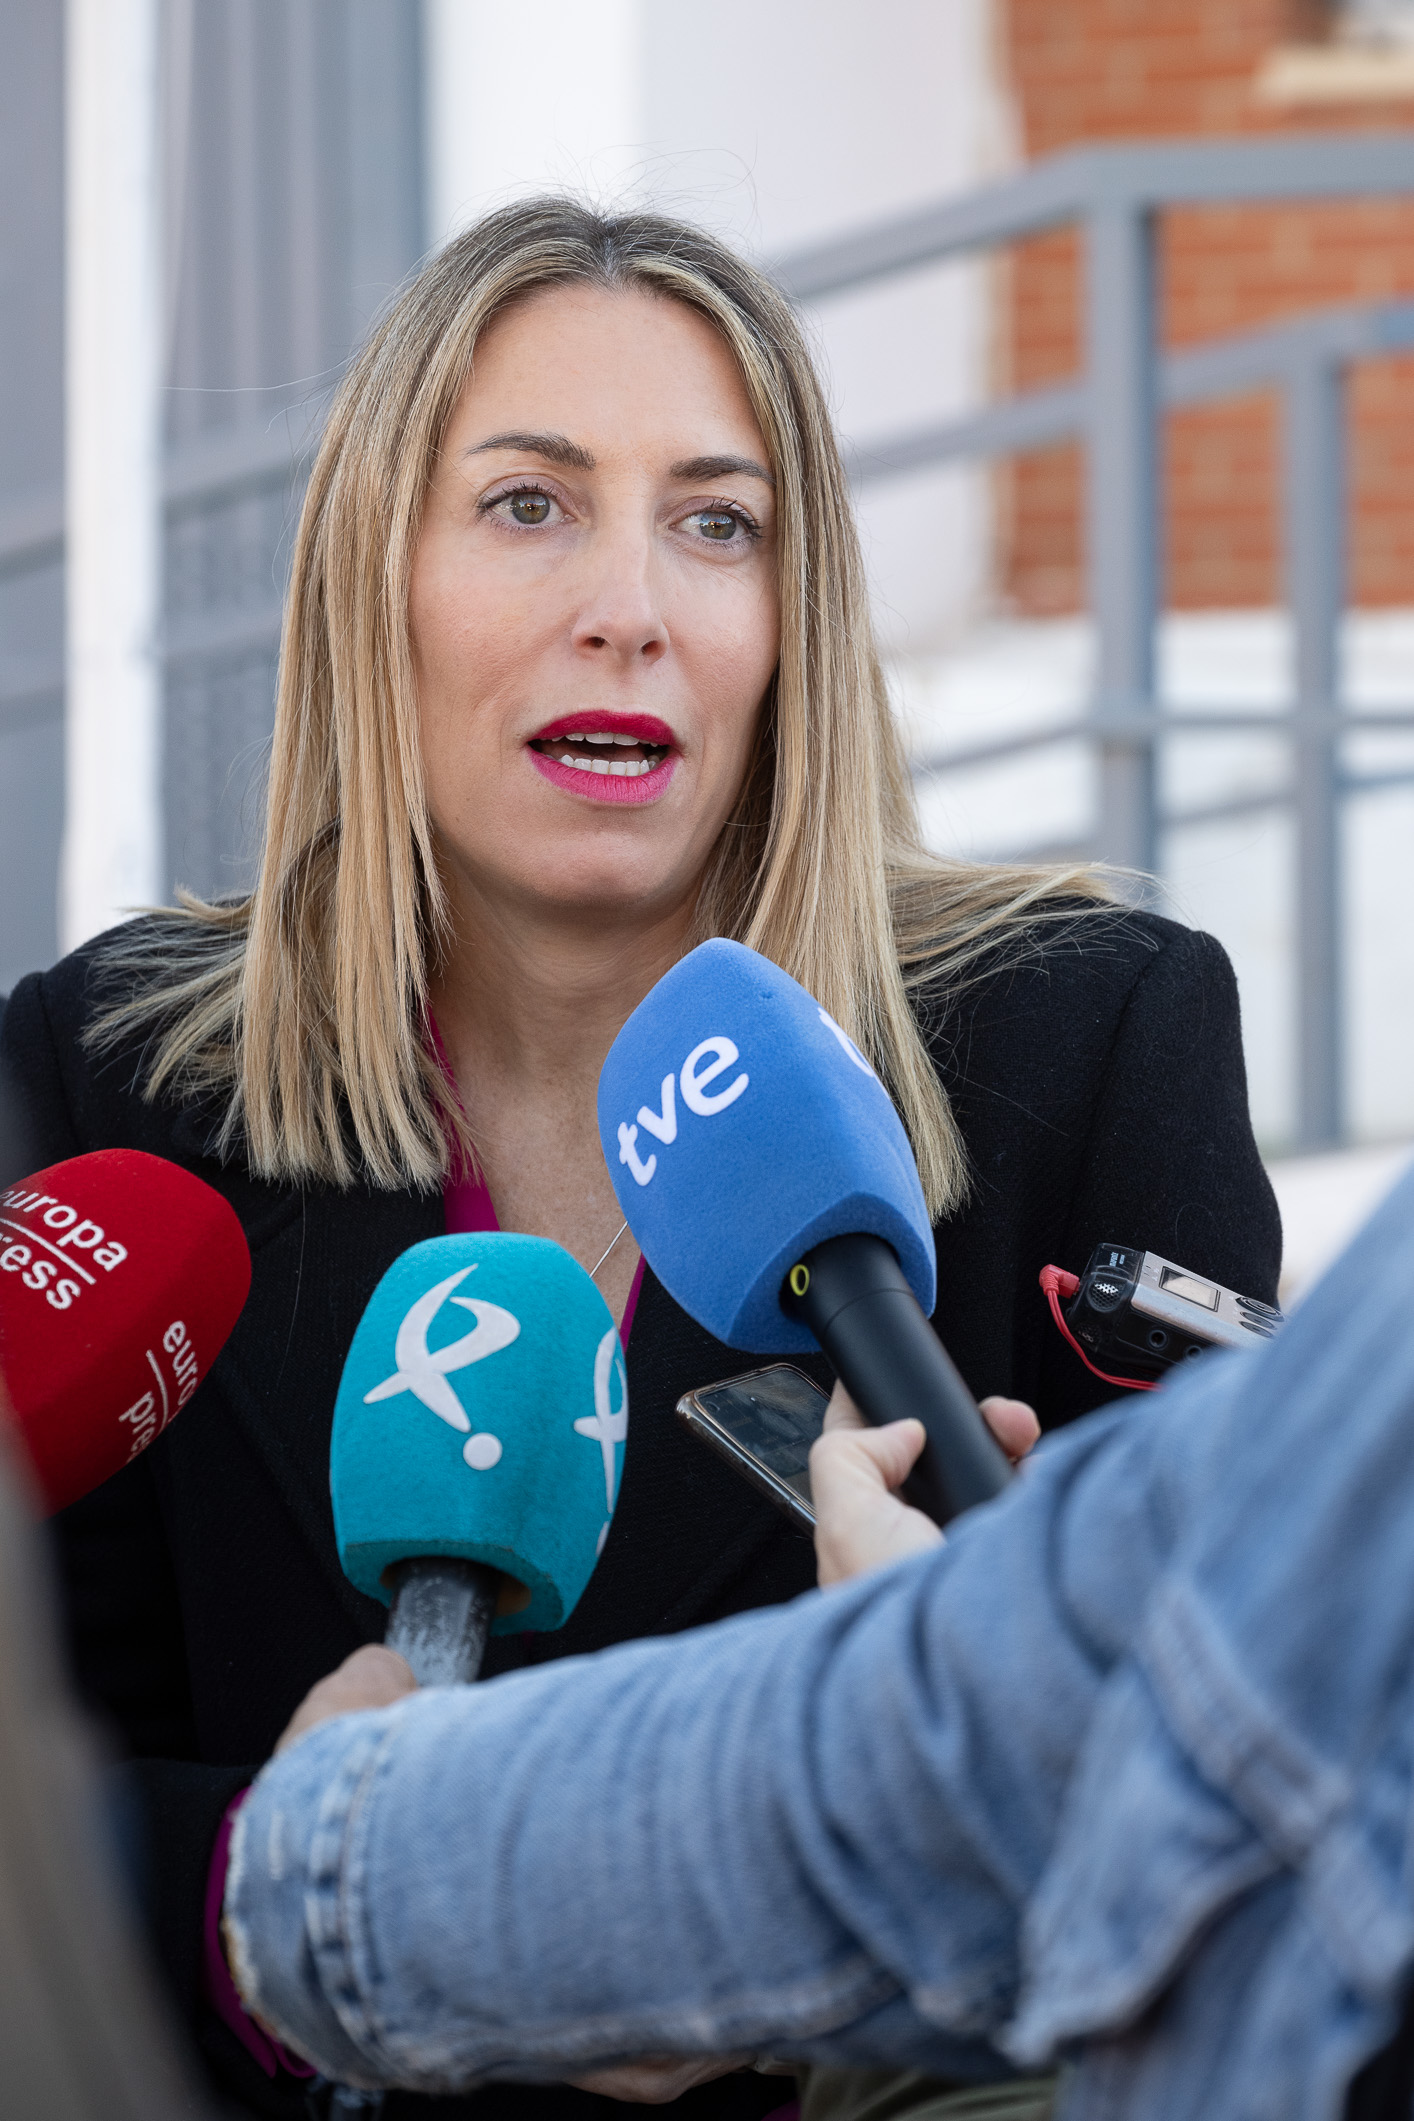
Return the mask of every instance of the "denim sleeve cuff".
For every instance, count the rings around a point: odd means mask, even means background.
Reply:
[[[268,2037],[244,2009],[231,1977],[221,1940],[221,1914],[234,1820],[249,1793],[249,1785],[231,1803],[224,1816],[215,1842],[208,1877],[204,1914],[204,1975],[206,1999],[216,2014],[253,2057],[268,2078],[275,2078],[281,2069],[297,2079],[308,2080],[316,2074],[310,2066]]]
[[[244,2003],[337,2081],[441,2092],[500,2077],[549,2082],[634,2054],[751,2052],[772,2041],[807,2059],[904,2060],[937,2071],[1002,2068],[977,2019],[946,2033],[912,2006],[896,1971],[873,1955],[815,1873],[836,1830],[797,1832],[801,1776],[767,1769],[785,1741],[767,1728],[780,1683],[773,1659],[743,1699],[737,1665],[759,1638],[789,1637],[790,1669],[806,1703],[814,1697],[814,1654],[801,1656],[789,1615],[752,1619],[678,1645],[637,1645],[569,1669],[414,1695],[390,1709],[338,1719],[312,1732],[262,1771],[238,1820],[225,1905],[233,1969]],[[700,1821],[707,1787],[725,1775],[743,1790],[730,1839],[677,1831],[677,1820]],[[808,1614],[811,1634],[830,1639],[850,1610],[848,1592]],[[677,1690],[723,1705],[714,1744]]]
[[[341,1863],[352,1819],[397,1729],[395,1709],[336,1719],[307,1734],[279,1758],[279,1788],[271,1795],[265,1773],[233,1821],[224,1899],[225,1929],[235,1987],[242,2006],[279,2031],[280,2041],[336,2082],[371,2089],[388,2080],[377,2072],[377,2045],[361,2002],[344,1935]],[[315,1820],[314,1835],[301,1843],[291,1825]]]
[[[391,1708],[332,1720],[304,1737],[262,1772],[234,1823],[224,1909],[232,1971],[242,2003],[331,2079],[366,2090],[395,2084],[436,2093],[509,2074],[519,2081],[559,2081],[575,2070],[645,2052],[735,2052],[759,2045],[763,2031],[877,2022],[883,2052],[938,2066],[938,2036],[909,2010],[894,1981],[859,1953],[795,1986],[730,1998],[616,2008],[598,1993],[582,2013],[549,2005],[520,1983],[513,2006],[488,1996],[483,2014],[465,1997],[413,1995],[382,1960],[374,1923],[387,1882],[370,1877],[367,1842],[401,1812],[395,1787],[411,1719],[445,1713],[446,1696],[412,1696]],[[485,1906],[468,1912],[464,1953],[448,1945],[449,1961],[462,1960],[460,1987],[476,1950],[495,1955]],[[962,2060],[985,2076],[1005,2068],[982,2040],[943,2042],[944,2060]],[[800,2047],[829,2057],[832,2041],[804,2038]]]

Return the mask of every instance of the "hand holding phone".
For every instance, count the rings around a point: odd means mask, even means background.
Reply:
[[[689,1430],[801,1528],[815,1534],[822,1583],[838,1581],[925,1542],[917,1538],[898,1544],[890,1528],[895,1516],[932,1524],[891,1492],[906,1477],[918,1453],[899,1460],[906,1443],[892,1428],[869,1430],[841,1384],[831,1398],[793,1365],[781,1363],[687,1393],[675,1410]],[[1041,1433],[1033,1411],[1021,1401],[993,1396],[981,1402],[986,1424],[1013,1464],[1030,1450]],[[831,1486],[823,1505],[829,1520],[817,1510],[812,1485],[811,1450],[825,1431],[862,1430],[867,1444],[851,1434],[848,1445],[830,1456]]]

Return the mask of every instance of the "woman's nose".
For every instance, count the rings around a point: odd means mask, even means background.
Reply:
[[[595,540],[585,592],[573,625],[574,646],[596,656],[609,655],[625,664],[657,661],[667,652],[669,637],[655,576],[650,538],[622,530],[619,534]]]

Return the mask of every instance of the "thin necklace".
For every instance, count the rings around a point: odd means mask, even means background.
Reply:
[[[626,1217],[593,1269],[590,1270],[591,1278],[596,1275],[616,1246],[628,1226]]]

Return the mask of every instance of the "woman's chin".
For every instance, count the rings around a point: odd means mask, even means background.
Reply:
[[[518,848],[514,870],[493,881],[482,866],[478,880],[482,891],[518,904],[521,912],[590,931],[624,921],[640,927],[665,916],[694,895],[693,880],[684,878],[680,846],[664,847],[656,861],[652,849],[638,847],[613,853],[601,845],[578,849],[566,846],[563,837],[539,846],[530,835]]]

